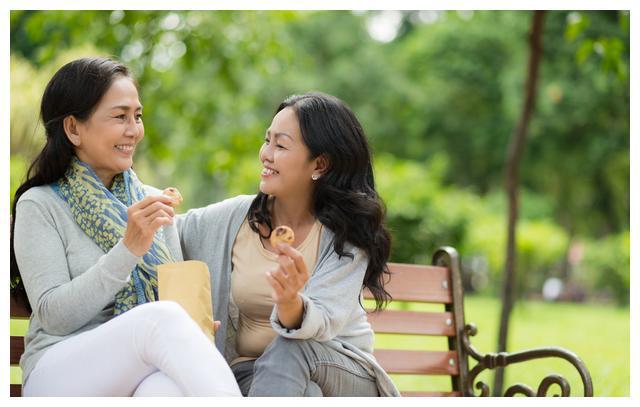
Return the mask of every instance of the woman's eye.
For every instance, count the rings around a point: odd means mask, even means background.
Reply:
[[[143,114],[139,114],[137,115],[136,116],[136,121],[139,121],[137,122],[141,121],[143,116],[141,115]]]
[[[122,120],[123,120],[127,117],[123,114],[119,115],[118,114],[115,118]]]
[[[276,147],[281,149],[285,149],[285,148],[284,146],[280,144],[276,144]]]

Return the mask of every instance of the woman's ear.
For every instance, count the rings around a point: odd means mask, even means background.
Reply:
[[[63,121],[63,127],[66,135],[69,140],[74,146],[79,147],[81,143],[81,139],[78,130],[78,121],[74,116],[70,115],[65,117]]]
[[[322,176],[328,171],[330,167],[330,163],[328,157],[327,159],[326,155],[322,154],[315,159],[316,164],[315,165],[314,171],[312,177],[313,180],[316,180]]]

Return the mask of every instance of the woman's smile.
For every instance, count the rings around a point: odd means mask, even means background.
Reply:
[[[114,146],[115,150],[124,155],[128,157],[132,156],[135,150],[135,145],[133,144],[119,144]]]
[[[261,173],[261,177],[264,178],[269,178],[275,175],[279,174],[279,172],[269,167],[267,167],[265,166],[262,171]]]

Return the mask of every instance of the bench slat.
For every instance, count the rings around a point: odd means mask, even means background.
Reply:
[[[22,393],[22,385],[18,384],[10,384],[10,397],[21,397]]]
[[[453,319],[451,312],[427,312],[405,311],[387,310],[379,312],[367,314],[367,318],[376,333],[387,333],[438,336],[446,336],[450,337],[455,335]]]
[[[450,288],[450,272],[448,268],[442,267],[406,264],[392,263],[388,263],[389,268],[392,273],[384,288],[392,295],[394,301],[408,301],[449,304],[453,301]],[[365,289],[364,294],[365,298],[372,299],[373,297],[369,291]]]
[[[406,374],[443,375],[459,375],[457,356],[454,351],[419,351],[399,350],[379,349],[374,351],[374,355],[381,366],[387,373]]]
[[[29,319],[30,314],[24,304],[17,301],[12,297],[10,297],[10,317],[13,319]]]
[[[20,336],[10,336],[10,364],[15,365],[19,364],[20,358],[24,350],[24,337]]]

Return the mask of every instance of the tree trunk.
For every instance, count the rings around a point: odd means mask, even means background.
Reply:
[[[529,38],[529,56],[527,76],[525,87],[524,102],[519,120],[511,136],[507,152],[505,171],[505,186],[508,202],[508,237],[502,291],[502,309],[500,317],[500,322],[498,342],[498,352],[505,352],[506,349],[510,315],[515,301],[514,292],[516,273],[516,227],[519,207],[518,198],[519,166],[525,147],[528,126],[534,108],[539,65],[542,53],[542,26],[544,11],[534,11]],[[504,370],[500,367],[496,372],[493,393],[495,397],[502,393],[504,374]]]

